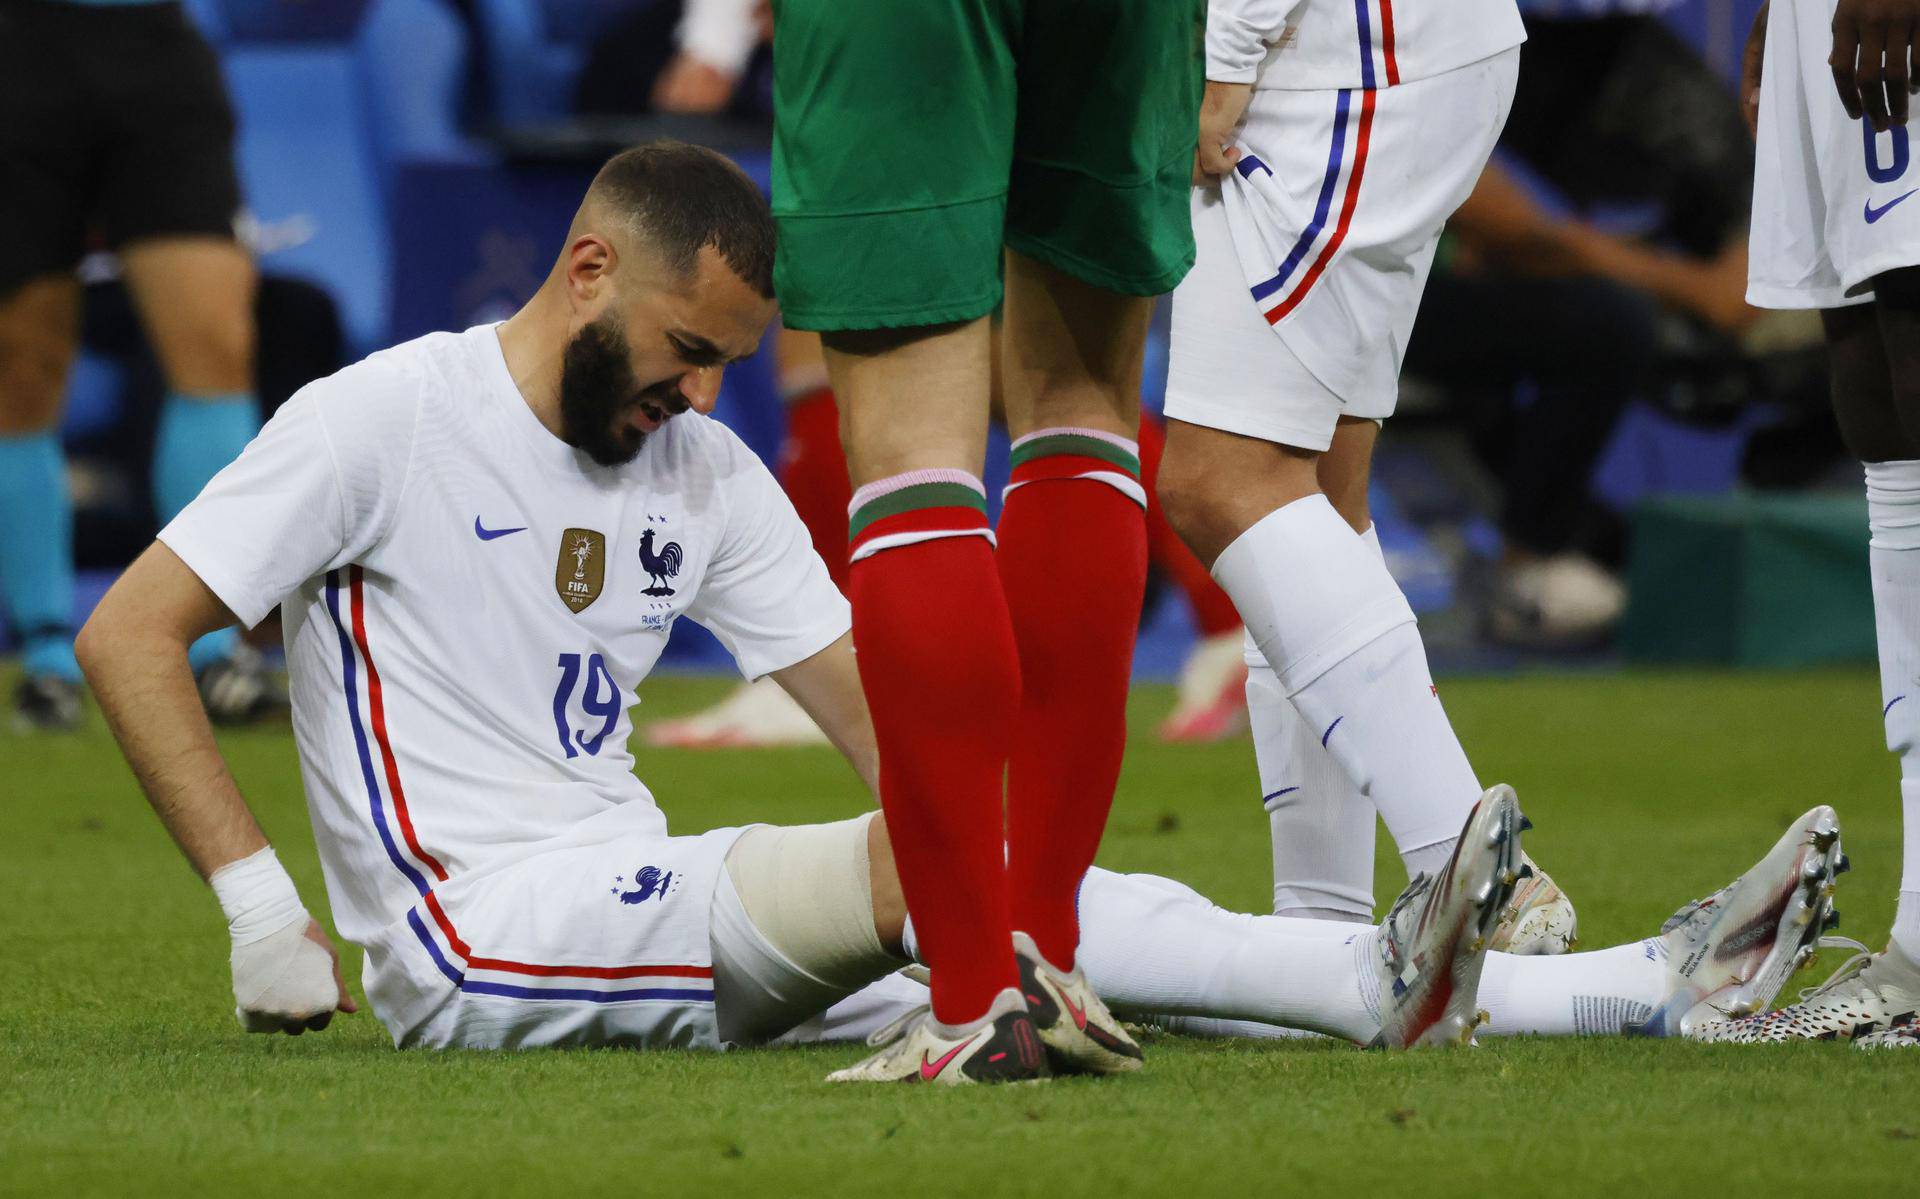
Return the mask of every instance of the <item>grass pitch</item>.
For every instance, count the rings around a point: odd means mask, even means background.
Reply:
[[[73,738],[0,738],[0,959],[12,981],[0,1001],[0,1195],[462,1196],[505,1194],[1075,1194],[1762,1195],[1803,1189],[1838,1195],[1915,1194],[1920,1171],[1920,1054],[1868,1055],[1830,1044],[1759,1048],[1609,1040],[1488,1040],[1476,1051],[1378,1055],[1327,1043],[1152,1042],[1143,1076],[999,1089],[827,1088],[820,1076],[857,1056],[851,1046],[727,1053],[396,1054],[369,1012],[298,1039],[244,1036],[233,1023],[219,913],[142,802],[103,727]],[[1552,676],[1450,682],[1447,705],[1484,779],[1513,782],[1537,825],[1527,847],[1574,896],[1588,946],[1647,936],[1682,900],[1720,886],[1764,852],[1790,818],[1818,801],[1837,806],[1856,870],[1842,881],[1843,929],[1878,944],[1890,920],[1900,856],[1894,761],[1879,748],[1878,689],[1869,672],[1819,674]],[[1141,734],[1132,746],[1101,862],[1177,876],[1232,907],[1263,911],[1269,900],[1268,845],[1248,743],[1168,748]],[[862,809],[856,781],[830,750],[642,754],[642,771],[680,833],[727,823],[834,819]],[[227,734],[228,758],[312,908],[325,910],[288,731]],[[725,689],[715,680],[658,679],[645,686],[641,720],[698,707]],[[1171,699],[1165,688],[1139,690],[1134,728],[1148,731]],[[1404,878],[1383,837],[1378,894],[1384,905]],[[1832,953],[1793,986],[1817,980],[1839,957]]]

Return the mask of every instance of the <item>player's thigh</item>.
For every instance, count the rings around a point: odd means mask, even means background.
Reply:
[[[1371,523],[1368,495],[1372,457],[1382,422],[1362,417],[1343,416],[1338,421],[1331,444],[1316,462],[1316,476],[1320,488],[1342,517],[1359,533],[1364,533]]]
[[[905,960],[898,953],[898,925],[904,921],[904,906],[883,916],[879,910],[895,890],[889,858],[876,860],[875,843],[884,849],[885,832],[877,827],[878,812],[849,820],[805,826],[757,826],[744,832],[731,851],[714,900],[712,942],[716,1001],[721,1039],[735,1043],[761,1042],[781,1035],[897,969]],[[880,923],[890,925],[892,947],[882,938]]]
[[[368,996],[400,1044],[432,1048],[526,1048],[551,1046],[716,1047],[719,1043],[711,949],[714,905],[727,854],[743,830],[721,829],[688,838],[636,832],[596,844],[550,849],[494,870],[464,873],[444,882],[369,944]]]
[[[119,251],[124,277],[150,341],[172,388],[191,393],[224,393],[251,389],[255,329],[253,313],[258,274],[250,254],[234,240],[216,235],[154,237],[126,245]]]
[[[87,15],[63,5],[0,5],[0,433],[22,433],[54,424],[78,332],[78,286],[71,274],[84,252],[92,159],[87,134],[92,114],[75,76],[74,58],[84,50]]]
[[[1019,56],[1019,120],[1006,222],[1007,246],[1101,288],[1139,297],[1165,294],[1185,275],[1194,255],[1186,208],[1203,76],[1204,1],[1200,0],[1026,0]]]
[[[1883,273],[1874,278],[1875,300],[1873,307],[1886,353],[1890,392],[1909,446],[1915,452],[1909,457],[1920,457],[1920,264]]]
[[[772,171],[773,210],[780,231],[775,278],[785,321],[795,328],[824,331],[926,326],[970,320],[988,314],[1000,300],[999,258],[1014,132],[1013,46],[1017,0],[775,0],[775,126]]]
[[[984,317],[966,322],[925,328],[825,334],[823,344],[828,372],[838,401],[852,482],[856,487],[918,469],[956,469],[978,474],[984,467],[992,367],[992,323]]]
[[[1043,428],[1093,428],[1131,438],[1138,432],[1140,383],[1147,330],[1154,299],[1122,294],[1089,284],[1061,270],[1011,249],[1006,256],[1004,305],[999,330],[998,376],[1009,430],[1016,438]]]
[[[1909,460],[1920,456],[1920,442],[1909,434],[1894,399],[1889,356],[1875,306],[1868,304],[1823,310],[1822,319],[1827,342],[1831,397],[1836,419],[1848,452],[1863,462]]]
[[[109,147],[102,156],[94,220],[124,265],[127,281],[170,385],[191,392],[243,390],[251,386],[255,270],[233,234],[241,199],[233,159],[235,124],[215,55],[174,5],[124,13],[108,32],[119,40],[115,69],[101,72],[96,84],[111,127]]]
[[[17,436],[46,430],[57,425],[69,370],[76,351],[79,328],[81,290],[77,278],[68,272],[42,275],[17,286],[0,297],[0,436]]]

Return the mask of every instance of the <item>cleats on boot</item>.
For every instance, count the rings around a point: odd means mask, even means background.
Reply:
[[[1520,841],[1523,820],[1513,789],[1502,784],[1487,791],[1472,809],[1449,861],[1436,878],[1420,873],[1396,900],[1374,937],[1375,971],[1382,1028],[1372,1045],[1389,1048],[1469,1043],[1482,1016],[1476,1005],[1478,982],[1501,912],[1509,905],[1523,865]]]
[[[1820,935],[1831,924],[1834,881],[1843,860],[1839,824],[1833,809],[1822,804],[1797,819],[1762,860],[1718,893],[1682,907],[1649,945],[1665,962],[1670,987],[1665,998],[1644,1020],[1627,1024],[1625,1031],[1654,1036],[1680,1035],[1703,1040],[1723,1039],[1718,1027],[1767,1008],[1789,975],[1810,960]]]
[[[1577,916],[1571,902],[1550,877],[1523,854],[1521,876],[1510,902],[1502,912],[1490,945],[1491,951],[1522,955],[1556,955],[1570,952],[1577,939]]]
[[[1775,1043],[1798,1040],[1855,1040],[1864,1043],[1873,1038],[1876,1046],[1892,1046],[1911,1034],[1880,1035],[1912,1025],[1920,1008],[1920,968],[1894,947],[1875,954],[1857,941],[1826,936],[1818,942],[1823,947],[1851,947],[1857,952],[1823,982],[1801,992],[1800,1001],[1780,1009],[1720,1023],[1707,1029],[1699,1039],[1731,1043]]]

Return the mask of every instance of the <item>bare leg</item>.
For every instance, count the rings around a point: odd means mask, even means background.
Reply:
[[[24,649],[24,665],[29,677],[51,676],[77,683],[80,675],[73,657],[71,510],[57,428],[69,368],[75,354],[79,328],[79,284],[69,275],[38,277],[0,300],[0,510],[7,514],[0,526],[0,607]]]

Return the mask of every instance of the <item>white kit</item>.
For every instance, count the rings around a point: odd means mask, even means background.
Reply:
[[[312,822],[339,931],[367,949],[366,992],[398,1042],[439,1011],[438,1031],[466,1043],[618,1042],[715,1045],[709,908],[734,830],[670,839],[663,814],[633,772],[627,711],[681,616],[711,628],[751,677],[810,658],[849,629],[849,612],[790,505],[760,461],[724,426],[692,412],[674,417],[624,467],[600,468],[548,432],[521,399],[491,326],[410,341],[306,387],[160,536],[248,627],[282,606],[297,741]],[[445,1013],[457,999],[468,1027],[448,1030]]]

